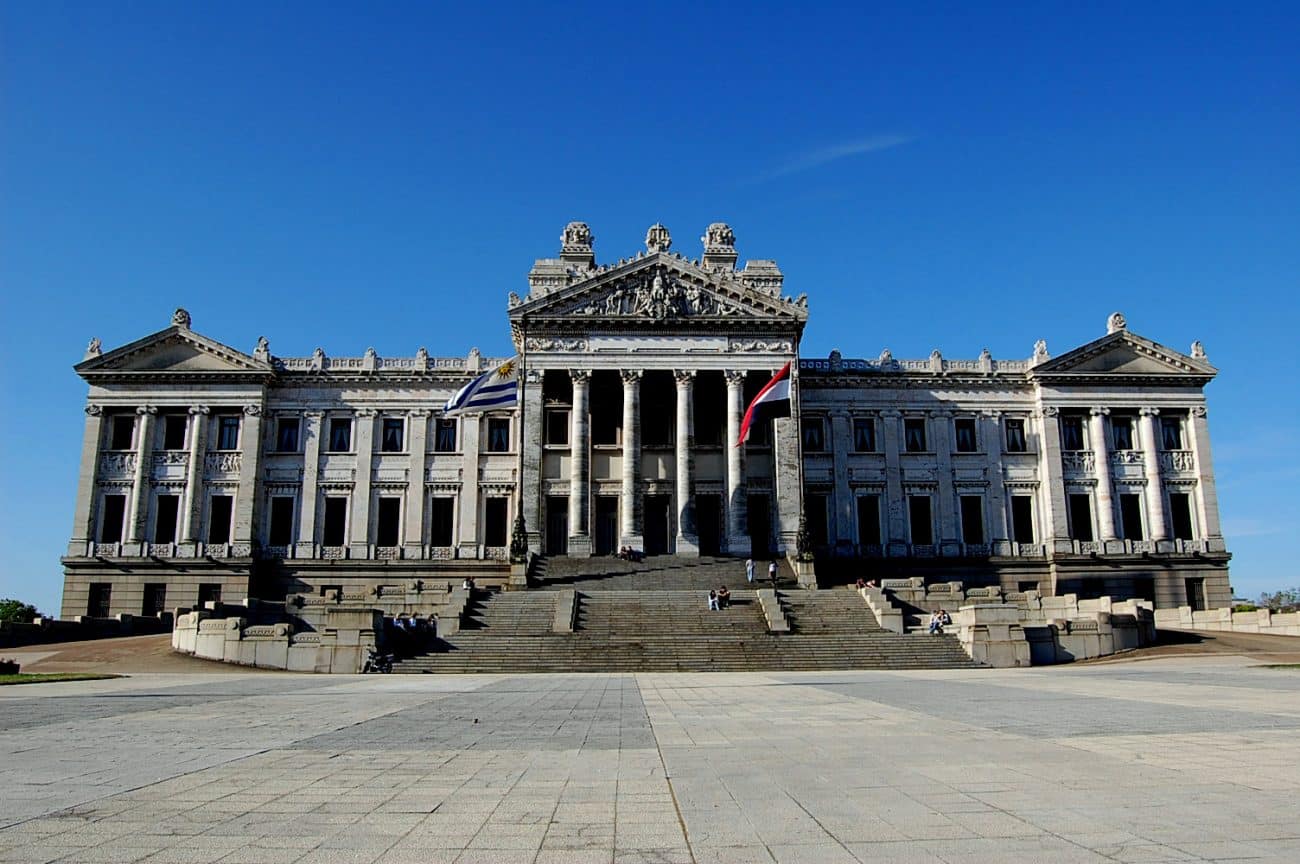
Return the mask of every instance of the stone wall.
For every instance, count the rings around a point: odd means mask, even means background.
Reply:
[[[320,617],[323,626],[312,632],[296,632],[293,623],[250,624],[248,617],[213,617],[212,611],[202,610],[179,615],[172,636],[172,650],[205,659],[241,665],[301,672],[326,673],[360,673],[369,649],[375,648],[382,632],[383,617],[380,611],[369,607],[336,605],[322,609]]]
[[[1274,613],[1266,609],[1244,612],[1233,612],[1231,608],[1221,608],[1194,612],[1189,606],[1182,606],[1175,609],[1160,609],[1155,612],[1155,624],[1159,628],[1205,631],[1219,631],[1273,635],[1300,636],[1300,612]]]
[[[88,616],[76,616],[68,620],[60,620],[44,617],[36,618],[32,623],[0,622],[0,648],[10,648],[31,645],[164,633],[171,629],[173,617],[171,612],[151,616],[139,616],[120,614],[110,618],[96,618]]]

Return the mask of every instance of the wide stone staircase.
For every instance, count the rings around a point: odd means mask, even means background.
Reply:
[[[653,558],[637,563],[606,559],[552,559],[546,561],[532,590],[514,592],[476,591],[463,616],[460,633],[437,640],[437,650],[400,661],[393,671],[407,673],[455,673],[719,671],[898,668],[959,668],[973,665],[953,636],[899,635],[882,629],[860,595],[845,588],[813,591],[797,588],[786,564],[779,574],[779,602],[791,626],[791,633],[770,634],[755,588],[766,587],[766,562],[756,562],[764,578],[751,587],[745,583],[743,562],[735,559],[685,559]],[[566,588],[574,591],[573,633],[553,633],[556,612],[567,600]],[[725,582],[733,594],[729,608],[717,612],[707,609],[707,591]]]

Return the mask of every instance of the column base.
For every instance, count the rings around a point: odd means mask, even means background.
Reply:
[[[962,545],[959,541],[943,540],[939,546],[939,553],[940,557],[960,557],[962,553]]]
[[[675,555],[683,557],[700,557],[700,552],[698,542],[698,538],[685,535],[678,535],[675,539]]]
[[[740,535],[727,538],[724,549],[725,553],[729,555],[749,558],[752,554],[752,539],[747,535]]]
[[[1111,555],[1121,555],[1125,553],[1125,545],[1123,540],[1117,539],[1108,539],[1103,542],[1102,546],[1104,554]]]
[[[423,545],[407,544],[402,547],[402,558],[405,560],[421,560],[423,557]]]
[[[591,537],[587,535],[571,535],[567,540],[567,553],[568,557],[591,557],[593,553],[593,545]]]
[[[299,542],[294,545],[294,558],[310,559],[316,557],[315,543],[311,542]]]
[[[644,551],[644,539],[643,535],[631,534],[621,534],[619,542],[620,547],[625,546],[630,546],[633,550],[640,551]]]

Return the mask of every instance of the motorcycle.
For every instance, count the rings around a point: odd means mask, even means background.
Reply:
[[[394,659],[393,655],[379,652],[374,649],[368,649],[368,657],[363,666],[362,674],[390,674],[392,671]]]

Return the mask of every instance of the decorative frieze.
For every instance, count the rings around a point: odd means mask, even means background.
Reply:
[[[230,474],[239,474],[242,467],[242,452],[236,451],[224,451],[208,453],[205,458],[205,472],[208,476]]]
[[[133,452],[105,452],[100,454],[98,473],[100,479],[111,479],[128,478],[134,473],[137,462],[137,454]]]
[[[1193,451],[1189,450],[1173,450],[1160,452],[1160,460],[1161,468],[1167,472],[1191,473],[1195,471],[1195,461]]]
[[[1081,450],[1079,451],[1062,451],[1062,467],[1068,473],[1095,473],[1096,465],[1095,453],[1091,450]]]

